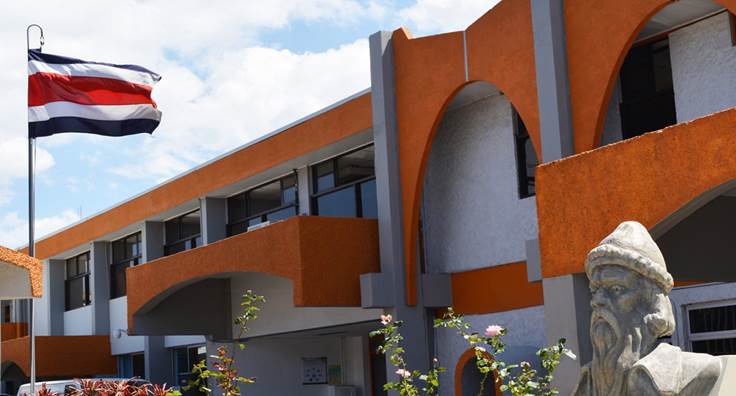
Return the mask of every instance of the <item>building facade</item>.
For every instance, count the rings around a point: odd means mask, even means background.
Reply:
[[[381,385],[394,374],[367,335],[384,311],[403,321],[410,367],[425,370],[435,356],[447,370],[441,377],[442,395],[475,395],[478,377],[465,342],[446,330],[432,329],[431,320],[451,305],[478,328],[497,323],[509,329],[507,360],[533,360],[535,350],[564,336],[580,359],[561,364],[556,380],[563,394],[572,391],[580,366],[591,359],[588,329],[590,295],[582,266],[587,252],[622,221],[636,220],[647,226],[661,247],[677,286],[671,295],[679,325],[670,342],[691,351],[736,354],[736,288],[734,215],[736,211],[736,45],[736,0],[503,0],[463,31],[416,38],[404,29],[371,35],[371,87],[37,242],[37,256],[45,261],[44,298],[34,301],[34,316],[39,336],[39,378],[99,375],[142,376],[156,382],[180,383],[189,377],[191,365],[221,346],[247,339],[249,348],[236,354],[241,372],[259,378],[247,391],[255,395],[382,394]],[[3,385],[10,391],[27,376],[26,306],[3,301],[3,328],[15,326],[18,338],[3,337]],[[245,336],[233,324],[244,291],[253,290],[267,298],[260,316]]]

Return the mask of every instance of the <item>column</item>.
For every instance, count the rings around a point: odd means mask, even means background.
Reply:
[[[201,231],[204,244],[208,244],[226,238],[227,210],[227,199],[223,198],[215,198],[205,197],[200,200],[201,212]]]
[[[110,333],[110,285],[109,276],[110,260],[108,255],[110,250],[108,241],[96,241],[91,243],[90,265],[91,269],[90,282],[92,310],[93,327],[95,335],[106,335]]]
[[[65,295],[65,260],[47,260],[49,282],[45,287],[44,293],[48,294],[48,331],[50,336],[59,336],[64,335],[64,329]]]

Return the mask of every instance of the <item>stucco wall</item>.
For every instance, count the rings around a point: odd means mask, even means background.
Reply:
[[[303,369],[302,358],[317,358],[326,357],[328,365],[339,365],[345,380],[344,384],[358,387],[359,391],[358,396],[368,396],[364,387],[365,377],[361,374],[366,373],[362,365],[355,366],[355,362],[365,362],[364,351],[350,347],[352,336],[342,339],[338,336],[285,336],[253,339],[248,341],[245,350],[240,351],[237,346],[229,345],[235,352],[239,374],[257,377],[257,383],[243,387],[243,392],[248,395],[259,396],[285,395],[318,396],[327,395],[327,385],[321,384],[302,385]],[[208,351],[215,351],[220,344],[208,343]]]
[[[92,306],[87,306],[79,308],[73,310],[64,312],[64,335],[70,336],[71,335],[94,335],[94,325],[92,317]]]
[[[423,207],[427,267],[430,272],[456,272],[525,260],[525,240],[536,238],[537,231],[535,198],[519,199],[512,108],[505,96],[494,94],[489,97],[447,112],[438,129],[429,157],[424,186]]]
[[[129,336],[125,333],[122,333],[120,338],[116,337],[118,329],[127,330],[127,297],[120,297],[109,301],[110,315],[110,333],[111,351],[113,355],[125,354],[135,352],[141,352],[144,348],[144,337],[140,336]]]
[[[234,276],[231,281],[231,286],[233,318],[241,312],[240,303],[243,293],[250,289],[266,298],[266,303],[262,304],[258,320],[252,323],[248,335],[249,337],[283,333],[366,321],[376,321],[382,312],[378,309],[346,308],[326,308],[294,307],[292,282],[288,279],[257,273],[252,273]],[[233,326],[233,336],[238,338],[239,328]]]
[[[732,45],[728,16],[726,12],[715,16],[669,34],[677,117],[678,122],[689,121],[736,105],[736,48]]]
[[[473,330],[481,332],[489,325],[496,324],[508,329],[509,333],[504,339],[508,349],[499,357],[510,364],[525,360],[534,363],[538,361],[535,354],[538,349],[546,344],[546,340],[544,332],[544,308],[540,306],[492,314],[465,316],[472,325]],[[441,383],[440,395],[454,395],[454,377],[455,366],[461,356],[468,348],[467,341],[456,335],[455,330],[445,329],[437,329],[436,334],[436,353],[441,365],[448,370],[441,375],[440,385]]]

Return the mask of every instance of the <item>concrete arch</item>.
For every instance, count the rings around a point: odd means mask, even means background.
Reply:
[[[593,149],[600,145],[606,114],[615,84],[624,61],[636,38],[648,22],[660,11],[667,6],[673,4],[675,0],[629,0],[607,1],[568,0],[564,2],[564,12],[567,41],[568,65],[570,80],[570,93],[575,147],[575,151],[579,153]],[[736,0],[711,0],[732,11],[736,11]]]
[[[468,348],[459,358],[454,369],[454,394],[457,396],[463,396],[464,394],[463,374],[468,370],[477,369],[475,366],[476,352],[474,348]],[[489,386],[494,390],[492,394],[494,395],[502,395],[500,388],[501,384],[497,382],[495,373],[491,373],[485,383],[486,390]]]

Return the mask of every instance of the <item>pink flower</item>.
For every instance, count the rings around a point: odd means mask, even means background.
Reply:
[[[412,375],[411,374],[408,370],[403,369],[399,368],[401,369],[396,370],[396,374],[404,378],[408,378]]]
[[[496,325],[489,325],[485,330],[485,335],[488,337],[495,337],[499,335],[500,335],[503,330],[503,327]]]
[[[389,315],[381,315],[381,322],[384,326],[388,324],[392,321],[392,315],[388,314]]]

